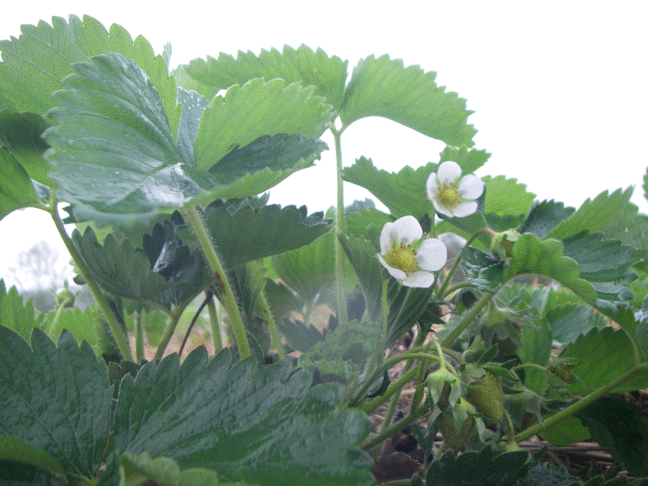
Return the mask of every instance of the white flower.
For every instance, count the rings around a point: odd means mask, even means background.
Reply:
[[[482,180],[476,176],[471,174],[461,177],[462,171],[460,166],[456,162],[446,161],[439,165],[437,173],[430,174],[426,186],[428,196],[438,212],[449,217],[466,217],[476,212],[478,206],[475,200],[483,194],[484,184]]]
[[[412,216],[405,216],[392,223],[388,222],[383,227],[380,238],[380,252],[377,256],[382,265],[388,270],[390,274],[404,285],[411,287],[429,287],[434,283],[435,277],[431,272],[440,270],[445,264],[447,259],[447,248],[439,239],[422,239],[423,233],[418,221]]]

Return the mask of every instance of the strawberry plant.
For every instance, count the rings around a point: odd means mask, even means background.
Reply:
[[[0,42],[0,218],[25,207],[47,212],[75,263],[77,283],[87,285],[94,297],[94,306],[82,311],[74,307],[75,295],[66,285],[53,312],[41,313],[0,280],[0,479],[11,485],[231,484],[252,485],[370,485],[376,480],[394,485],[479,484],[641,484],[648,479],[648,420],[640,392],[648,387],[648,218],[629,202],[633,189],[603,192],[574,209],[554,200],[539,201],[519,182],[503,175],[478,177],[473,173],[487,164],[490,154],[474,146],[466,100],[436,84],[435,74],[384,56],[367,56],[349,71],[348,61],[305,46],[198,59],[170,70],[168,49],[159,56],[142,36],[134,39],[118,24],[106,30],[96,19],[72,17],[22,28],[22,36]],[[426,166],[389,172],[376,168],[368,156],[343,165],[342,136],[350,125],[370,116],[381,116],[447,144]],[[330,147],[336,154],[337,187],[329,189],[334,206],[325,213],[268,203],[267,191],[299,170],[306,170]],[[618,468],[580,472],[545,463],[538,442],[553,452],[582,441],[606,449]],[[172,340],[183,341],[178,322],[202,316],[208,323],[209,348],[170,351]],[[344,206],[344,183],[365,187],[386,210],[379,210],[372,199]],[[334,148],[319,139],[328,130],[333,136]]]

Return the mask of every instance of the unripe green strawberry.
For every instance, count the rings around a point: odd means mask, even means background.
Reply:
[[[498,306],[491,302],[489,306],[488,310],[481,320],[481,328],[480,332],[486,346],[497,345],[499,353],[505,356],[511,356],[516,354],[521,343],[520,324],[513,319],[516,316],[511,312],[499,308]]]
[[[454,406],[459,398],[461,391],[458,382],[457,376],[442,366],[438,369],[428,375],[426,381],[430,397],[433,403],[443,410],[448,408]]]
[[[484,377],[472,383],[468,389],[467,398],[476,410],[494,422],[500,422],[504,414],[504,395],[501,382],[501,378],[490,371],[486,371]]]
[[[438,420],[438,429],[442,434],[447,445],[455,450],[462,450],[466,441],[474,429],[475,425],[475,419],[473,415],[477,412],[474,407],[467,401],[460,398],[453,410],[440,416]]]

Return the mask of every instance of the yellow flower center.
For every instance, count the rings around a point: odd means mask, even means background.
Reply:
[[[437,200],[442,206],[450,209],[455,207],[459,205],[461,201],[461,196],[458,191],[458,187],[453,184],[448,185],[444,185],[440,187],[437,196]]]
[[[383,257],[385,261],[390,267],[398,269],[409,275],[411,273],[415,271],[417,264],[415,257],[417,252],[408,245],[406,246],[402,244],[397,245],[393,245],[387,254]]]

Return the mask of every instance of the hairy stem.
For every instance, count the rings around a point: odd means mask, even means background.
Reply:
[[[131,349],[126,334],[118,322],[110,306],[106,297],[92,277],[83,259],[70,238],[57,211],[57,201],[53,196],[51,202],[49,211],[57,230],[78,270],[88,286],[97,304],[103,313],[120,352],[123,358],[127,360],[133,360]]]
[[[245,359],[251,354],[242,318],[234,295],[224,270],[208,232],[195,206],[184,206],[182,213],[189,222],[196,235],[214,276],[216,283],[223,300],[223,304],[228,315],[241,359]]]
[[[211,326],[213,343],[214,345],[214,350],[216,353],[222,348],[222,344],[220,324],[218,313],[214,298],[212,297],[207,303],[207,307]]]
[[[495,294],[490,292],[485,292],[484,294],[465,315],[462,320],[452,332],[442,341],[441,345],[444,347],[448,347],[457,339],[484,307],[488,304]]]
[[[348,322],[347,307],[347,302],[345,288],[345,275],[344,260],[346,257],[340,243],[337,238],[334,238],[335,252],[336,283],[337,311],[338,322],[341,324]],[[331,127],[331,129],[334,139],[336,158],[337,190],[336,215],[336,233],[345,233],[344,197],[342,173],[343,168],[341,148],[341,135],[342,131]]]
[[[276,324],[263,289],[259,294],[259,302],[262,314],[268,325],[269,330],[272,342],[272,348],[276,350],[281,361],[285,360],[286,356]]]

